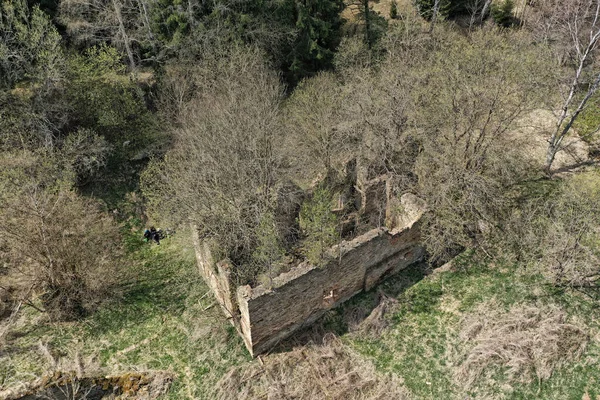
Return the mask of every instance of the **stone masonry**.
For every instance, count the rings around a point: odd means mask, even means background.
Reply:
[[[424,202],[411,194],[404,194],[396,203],[388,200],[385,212],[385,226],[373,229],[351,240],[342,242],[329,250],[329,261],[318,267],[305,262],[274,278],[271,287],[261,285],[253,288],[247,285],[234,288],[231,283],[229,263],[225,260],[215,263],[210,253],[209,245],[195,237],[196,254],[200,271],[225,314],[241,335],[250,353],[254,356],[266,352],[299,329],[312,323],[326,312],[360,292],[370,290],[385,277],[397,272],[422,259],[424,251],[420,243],[420,233],[421,217],[425,210]]]

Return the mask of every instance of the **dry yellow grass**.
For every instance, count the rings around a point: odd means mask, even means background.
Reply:
[[[508,139],[514,142],[515,146],[518,146],[527,158],[538,164],[541,168],[544,161],[548,145],[548,139],[553,131],[556,127],[556,117],[548,110],[539,109],[531,112],[521,118],[518,122],[518,128],[508,133]],[[564,144],[565,148],[557,153],[553,166],[555,170],[567,168],[581,163],[588,160],[588,153],[589,147],[576,133],[572,133],[571,135],[565,138]]]
[[[495,305],[487,303],[480,307],[480,311],[471,315],[464,321],[460,336],[463,341],[474,344],[467,353],[464,360],[455,373],[458,381],[470,387],[489,367],[498,366],[505,368],[505,374],[511,382],[529,383],[535,379],[542,380],[550,378],[554,370],[565,362],[578,359],[584,351],[590,338],[588,332],[567,320],[566,315],[562,310],[554,307],[541,307],[521,306],[515,307],[505,314],[491,311],[498,309]]]
[[[281,400],[289,399],[302,400],[336,399],[353,400],[386,400],[390,399],[401,400],[409,397],[399,378],[394,376],[377,373],[373,364],[359,356],[332,334],[327,334],[320,345],[312,344],[295,348],[288,352],[264,356],[261,360],[250,365],[234,367],[220,380],[215,397],[221,400],[237,399],[241,400],[258,399]]]

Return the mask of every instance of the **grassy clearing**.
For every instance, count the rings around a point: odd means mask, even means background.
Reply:
[[[79,362],[90,372],[115,373],[131,370],[161,369],[175,372],[176,378],[167,398],[211,399],[226,394],[233,396],[238,387],[240,398],[252,399],[274,390],[278,393],[287,389],[301,393],[302,379],[316,384],[314,379],[306,379],[306,373],[294,373],[296,366],[346,372],[333,375],[336,379],[354,374],[366,382],[377,381],[388,391],[402,393],[402,397],[423,399],[506,398],[581,399],[586,393],[593,399],[600,394],[600,354],[598,313],[594,302],[578,294],[557,290],[545,284],[542,278],[513,269],[478,265],[467,259],[454,264],[454,269],[426,276],[422,266],[412,267],[382,284],[378,289],[399,301],[386,316],[387,326],[379,334],[363,333],[360,323],[378,303],[378,291],[364,293],[328,314],[309,330],[322,338],[330,331],[339,337],[334,346],[311,337],[312,344],[301,340],[303,332],[280,350],[262,358],[263,366],[256,360],[251,360],[240,339],[222,316],[214,301],[197,274],[193,252],[184,239],[187,234],[181,233],[157,246],[140,242],[138,233],[126,235],[129,257],[123,268],[123,281],[119,297],[85,320],[75,323],[52,324],[32,309],[26,309],[8,337],[8,343],[0,354],[0,382],[3,388],[16,387],[52,369],[75,370]],[[474,344],[461,340],[460,334],[464,321],[480,312],[483,307],[499,315],[519,305],[560,308],[571,320],[589,330],[590,340],[581,358],[558,367],[549,379],[524,383],[508,380],[506,367],[492,365],[468,388],[455,376]],[[345,397],[368,399],[371,387],[359,385]],[[314,358],[313,364],[298,364]],[[318,387],[311,387],[312,393],[318,393]]]
[[[455,264],[455,270],[435,274],[421,281],[398,296],[399,304],[390,319],[390,326],[379,338],[351,334],[345,340],[362,354],[372,359],[379,369],[397,374],[403,379],[405,385],[416,398],[505,398],[528,399],[534,398],[555,399],[580,399],[587,393],[594,398],[600,393],[600,376],[597,304],[578,294],[559,291],[549,286],[540,278],[512,268],[488,267],[474,264],[469,258]],[[464,361],[467,353],[475,344],[460,339],[461,324],[484,304],[491,313],[507,313],[513,306],[526,305],[538,308],[551,306],[563,310],[569,319],[588,330],[591,338],[581,360],[566,363],[556,369],[549,379],[523,383],[507,379],[507,367],[491,366],[472,386],[468,387],[455,378],[457,370]],[[393,281],[383,285],[391,285]]]
[[[241,340],[222,315],[198,274],[188,232],[179,232],[158,246],[141,241],[142,226],[135,195],[117,196],[108,191],[106,201],[109,208],[128,216],[122,227],[127,255],[121,270],[114,298],[94,314],[77,323],[50,323],[45,316],[30,308],[24,308],[0,350],[0,389],[15,388],[54,369],[66,371],[84,368],[88,373],[116,374],[124,371],[156,369],[172,371],[176,377],[167,398],[211,399],[233,397],[252,399],[268,394],[295,393],[317,395],[329,378],[337,385],[332,393],[344,393],[345,398],[386,398],[386,393],[398,393],[399,398],[440,399],[489,398],[542,399],[580,399],[587,394],[592,400],[600,395],[600,327],[597,303],[581,294],[553,288],[541,277],[521,268],[480,265],[468,256],[455,261],[452,269],[429,275],[422,265],[412,267],[389,279],[374,291],[357,296],[338,309],[331,311],[306,332],[300,333],[260,362],[250,358]],[[522,382],[508,379],[507,367],[492,363],[469,388],[456,375],[475,343],[460,338],[465,322],[488,310],[490,315],[502,316],[520,306],[563,310],[568,321],[586,329],[590,338],[582,358],[559,365],[548,379]],[[366,332],[362,323],[379,302],[380,291],[397,301],[388,311],[380,333]],[[340,339],[323,341],[329,331]],[[307,379],[309,372],[324,379]]]
[[[118,288],[119,296],[87,319],[74,323],[50,323],[41,315],[28,308],[10,332],[4,351],[0,353],[0,388],[17,388],[23,382],[29,381],[53,369],[76,370],[79,362],[88,372],[100,371],[104,374],[135,370],[157,369],[173,371],[177,376],[167,398],[209,398],[215,384],[230,367],[251,360],[233,329],[221,316],[218,307],[209,307],[214,303],[211,295],[204,296],[207,290],[197,273],[193,252],[184,240],[185,233],[166,240],[159,246],[143,243],[138,231],[126,235],[128,258],[123,267],[122,286]],[[48,349],[50,357],[41,347]],[[54,366],[53,358],[59,362]]]

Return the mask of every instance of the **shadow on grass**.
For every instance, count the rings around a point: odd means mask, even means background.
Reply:
[[[356,330],[380,303],[382,297],[400,298],[411,287],[420,281],[431,271],[428,263],[417,263],[395,274],[390,276],[380,284],[368,292],[362,292],[356,295],[338,307],[328,311],[313,324],[298,331],[289,338],[282,341],[271,351],[274,353],[287,352],[298,346],[303,346],[310,343],[322,344],[327,335],[331,333],[339,336]]]
[[[133,192],[139,190],[139,178],[141,173],[147,164],[147,160],[137,161],[133,161],[118,159],[114,159],[109,162],[109,166],[102,170],[94,179],[79,185],[80,192],[87,196],[102,200],[107,206],[111,210],[122,207],[128,202],[126,197],[127,193]]]
[[[128,265],[123,267],[122,282],[116,290],[118,294],[115,299],[106,304],[88,319],[92,332],[99,334],[118,331],[127,326],[143,323],[155,317],[166,314],[175,315],[180,315],[184,312],[195,287],[202,284],[191,261],[157,248],[155,244],[147,243],[141,243],[127,261]],[[169,245],[164,242],[161,246]]]

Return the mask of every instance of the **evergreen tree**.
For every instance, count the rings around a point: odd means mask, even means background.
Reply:
[[[275,219],[272,212],[266,212],[261,215],[256,232],[257,240],[257,245],[253,255],[254,262],[256,263],[259,271],[265,271],[268,277],[268,284],[271,288],[273,278],[278,272],[276,264],[285,255],[285,251],[281,244],[276,225]]]
[[[501,5],[494,4],[492,5],[491,12],[492,17],[497,24],[504,27],[508,27],[514,24],[514,15],[513,17],[514,1],[512,0],[505,0]]]
[[[294,18],[297,31],[296,37],[289,50],[287,64],[284,68],[287,74],[288,82],[293,85],[297,84],[302,78],[313,75],[318,71],[328,69],[332,67],[334,53],[341,40],[340,29],[343,22],[341,12],[344,8],[343,0],[287,0],[287,9]]]
[[[373,47],[383,35],[387,28],[387,22],[384,17],[374,10],[372,9],[370,0],[355,0],[352,4],[358,8],[358,20],[362,22],[364,26],[364,40],[370,50]]]
[[[399,15],[398,14],[398,9],[397,0],[396,2],[395,0],[391,2],[390,7],[390,18],[393,19],[397,19]]]
[[[326,251],[339,240],[338,219],[336,215],[331,211],[332,201],[332,195],[328,189],[324,187],[319,187],[315,191],[311,200],[303,204],[300,213],[300,226],[306,235],[305,244],[305,253],[308,260],[315,265],[322,265],[325,260]]]
[[[433,18],[434,10],[435,0],[416,0],[415,4],[420,15],[425,19],[429,21]],[[438,18],[440,17],[444,18],[448,16],[452,8],[453,4],[452,0],[439,0]]]

